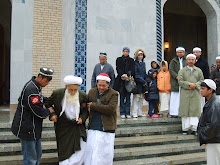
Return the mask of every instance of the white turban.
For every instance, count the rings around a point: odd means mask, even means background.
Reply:
[[[220,59],[220,55],[219,54],[216,58],[216,60]]]
[[[207,86],[209,86],[211,89],[216,90],[216,84],[213,80],[209,79],[205,79],[204,82],[205,84],[206,82]]]
[[[192,54],[188,54],[186,57],[187,60],[189,57],[192,57],[196,59],[196,55]]]
[[[202,49],[198,47],[196,47],[193,49],[193,53],[195,51],[200,51],[201,53]]]
[[[72,75],[69,75],[65,77],[64,80],[63,79],[65,85],[71,85],[75,84],[80,85],[82,84],[82,78],[81,77],[77,77]]]
[[[185,53],[185,48],[181,47],[177,47],[176,49],[176,53],[178,51],[184,51]]]

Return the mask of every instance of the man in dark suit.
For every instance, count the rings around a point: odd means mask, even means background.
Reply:
[[[56,138],[58,151],[59,165],[68,164],[83,164],[83,158],[84,152],[86,145],[86,133],[85,122],[88,117],[88,110],[86,106],[87,101],[87,97],[86,93],[79,91],[78,88],[81,84],[83,80],[79,77],[76,77],[71,75],[64,77],[65,88],[58,89],[53,91],[52,95],[47,99],[46,104],[45,102],[46,107],[53,107],[55,111],[51,116],[51,119],[57,118],[57,122],[55,124],[55,128]]]
[[[208,63],[204,57],[203,59],[202,53],[202,49],[198,47],[195,47],[193,50],[193,54],[196,55],[196,61],[195,66],[200,68],[201,69],[203,73],[204,79],[208,79],[210,74],[209,66]]]

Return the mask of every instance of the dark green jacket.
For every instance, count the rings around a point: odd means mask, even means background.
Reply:
[[[177,56],[175,57],[171,60],[171,61],[169,65],[169,69],[171,76],[171,91],[175,92],[179,92],[179,87],[178,80],[175,78],[178,77],[178,73],[180,69],[180,64],[178,56]],[[183,69],[186,65],[187,67],[186,59],[185,55],[183,58]]]
[[[89,102],[93,102],[92,103],[90,107],[89,124],[90,126],[93,117],[94,111],[100,112],[102,114],[103,130],[115,130],[117,127],[117,122],[116,124],[117,117],[116,108],[117,110],[118,102],[118,93],[110,87],[109,88],[102,96],[101,99],[101,104],[96,103],[97,101],[98,91],[97,87],[95,88],[93,88],[89,91],[88,96]]]
[[[89,113],[86,104],[82,105],[82,103],[88,103],[88,98],[86,94],[86,93],[79,91],[80,111],[80,115],[78,116],[82,119],[83,123],[84,124],[76,124],[76,120],[71,120],[66,117],[65,112],[60,116],[60,114],[62,110],[62,101],[64,97],[65,92],[65,88],[61,88],[61,89],[54,90],[52,94],[47,100],[45,104],[46,108],[53,107],[58,118],[56,123],[55,124],[56,142],[57,140],[58,155],[59,161],[62,161],[69,158],[76,151],[80,150],[80,138],[82,137],[85,142],[86,140],[86,133],[85,122],[88,117]]]

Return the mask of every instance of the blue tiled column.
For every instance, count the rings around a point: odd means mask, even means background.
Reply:
[[[80,77],[83,79],[83,83],[80,87],[80,90],[85,91],[86,91],[86,54],[87,36],[87,0],[75,0],[75,75]]]
[[[160,63],[162,60],[162,33],[161,18],[161,0],[156,0],[156,31],[157,35],[156,33],[157,47],[157,61]]]

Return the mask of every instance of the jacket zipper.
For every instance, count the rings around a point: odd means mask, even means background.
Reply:
[[[164,71],[164,89],[166,92],[165,85],[165,75],[166,73]]]

